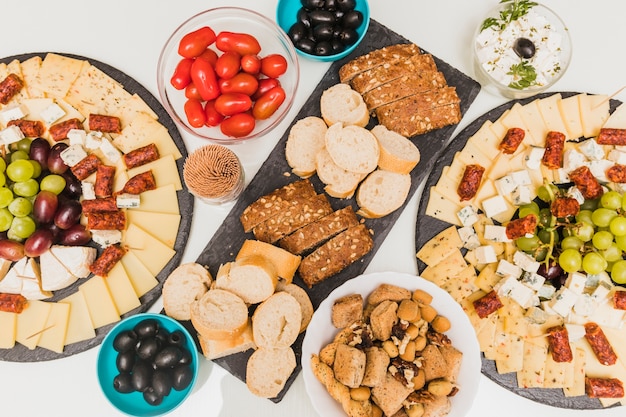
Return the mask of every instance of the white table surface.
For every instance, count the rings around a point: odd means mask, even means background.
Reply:
[[[273,18],[277,0],[220,0],[202,1],[180,0],[111,0],[94,2],[82,0],[29,0],[2,2],[0,56],[46,51],[80,54],[107,63],[130,75],[158,97],[155,70],[161,47],[171,32],[187,18],[207,8],[228,5],[252,8]],[[107,401],[99,389],[95,369],[98,348],[65,359],[36,363],[0,363],[0,414],[30,416],[113,416],[120,415]],[[545,4],[554,9],[568,25],[573,39],[574,53],[571,67],[553,90],[612,94],[625,85],[626,54],[624,54],[626,2],[622,0],[544,0]],[[369,0],[372,17],[467,74],[472,75],[470,40],[478,21],[498,0]],[[197,385],[189,399],[170,415],[191,417],[292,416],[316,416],[300,375],[279,405],[251,395],[244,384],[210,361],[202,361]],[[565,410],[535,403],[512,394],[482,375],[477,398],[467,417],[542,415],[540,416],[623,416],[624,408],[595,411]],[[392,271],[416,273],[414,229],[418,200],[415,194],[365,272]],[[253,176],[327,69],[329,64],[301,60],[301,83],[293,107],[282,125],[263,139],[231,148],[242,158],[248,179]],[[196,259],[229,210],[196,203],[191,233],[182,261],[189,262]],[[457,132],[483,113],[507,101],[483,91],[474,102],[458,127]],[[182,132],[188,152],[206,143]],[[158,311],[162,308],[159,300],[151,310]]]

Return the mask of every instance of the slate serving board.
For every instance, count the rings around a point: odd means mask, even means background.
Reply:
[[[180,263],[189,235],[194,205],[194,199],[183,182],[183,189],[177,192],[181,218],[178,232],[174,248],[176,252],[174,256],[156,277],[159,282],[157,286],[140,298],[141,305],[135,309],[123,315],[123,318],[147,311],[161,295],[162,284],[167,277]],[[55,53],[69,57],[88,61],[124,86],[126,90],[132,94],[138,94],[158,116],[160,123],[166,127],[174,140],[182,156],[177,162],[178,169],[182,174],[183,162],[188,154],[181,136],[174,122],[158,100],[143,86],[134,79],[123,72],[109,65],[91,58],[56,52]],[[52,360],[70,356],[87,350],[99,345],[115,323],[96,329],[96,336],[91,339],[71,344],[65,347],[63,353],[59,354],[39,347],[31,350],[17,343],[13,349],[0,349],[0,360],[16,362],[34,362]],[[54,296],[46,301],[56,301],[64,298],[78,290],[78,286],[87,280],[83,279],[64,289],[54,292]],[[46,52],[37,52],[7,57],[0,59],[1,63],[8,63],[14,60],[24,61],[34,56],[45,57]]]
[[[451,164],[455,153],[463,148],[470,137],[474,135],[487,120],[495,121],[508,109],[518,102],[523,105],[539,98],[546,97],[557,93],[545,93],[525,99],[510,101],[499,106],[482,115],[470,124],[452,140],[446,149],[437,159],[434,167],[426,180],[424,190],[420,201],[416,223],[416,233],[415,237],[416,251],[441,231],[450,226],[450,224],[434,218],[425,214],[428,201],[430,197],[430,187],[435,186],[441,175],[443,168]],[[537,402],[556,407],[574,409],[596,409],[603,408],[599,400],[590,398],[586,396],[576,397],[565,397],[561,389],[518,388],[515,373],[499,374],[496,369],[495,361],[485,359],[482,353],[482,373],[501,386],[514,393],[523,397]],[[609,106],[612,113],[621,102],[612,99]],[[423,270],[426,266],[423,262],[416,258],[419,272]],[[574,92],[561,92],[562,97],[568,97],[580,93]]]
[[[250,183],[196,261],[209,267],[212,277],[216,275],[219,265],[233,260],[244,240],[254,238],[252,233],[245,234],[239,220],[240,215],[246,207],[261,196],[300,178],[294,175],[284,175],[291,172],[285,158],[285,147],[290,127],[299,120],[307,116],[320,116],[319,101],[324,90],[339,82],[338,69],[350,60],[373,50],[397,43],[406,43],[410,41],[372,19],[369,29],[364,39],[354,52],[343,59],[333,63]],[[354,263],[338,274],[310,289],[306,287],[299,276],[294,277],[294,283],[306,289],[316,310],[322,300],[334,289],[349,279],[361,274],[366,268],[405,206],[406,202],[403,206],[385,218],[365,220],[367,227],[373,231],[374,249],[360,261]],[[451,136],[456,126],[449,126],[442,129],[411,139],[418,147],[421,153],[421,160],[412,173],[412,183],[407,202],[431,169],[434,162]],[[461,112],[465,113],[480,90],[480,85],[475,81],[438,58],[434,57],[438,67],[444,74],[449,85],[457,87],[457,92],[461,100]],[[238,378],[245,382],[247,358],[252,354],[252,350],[215,360],[214,361]],[[297,361],[297,366],[281,393],[271,401],[280,402],[301,369],[301,358],[303,333],[293,345]],[[354,198],[341,200],[328,197],[334,210],[351,205],[358,209]],[[311,180],[318,193],[323,191],[323,187],[316,175]],[[376,120],[372,119],[368,128],[374,127]],[[419,44],[419,40],[411,40]]]

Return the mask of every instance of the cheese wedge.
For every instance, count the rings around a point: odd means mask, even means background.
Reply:
[[[562,98],[561,94],[554,94],[539,101],[540,112],[544,122],[549,131],[556,131],[565,134],[567,140],[573,139],[575,138],[569,136],[569,132],[562,117],[559,108],[559,103],[561,102]]]
[[[14,347],[15,343],[17,323],[17,315],[16,313],[0,311],[0,349],[9,349]]]
[[[176,253],[173,249],[169,247],[136,225],[131,223],[126,231],[124,242],[131,252],[133,252],[144,266],[148,269],[154,277],[163,269]]]
[[[59,353],[63,352],[68,327],[70,310],[70,305],[65,303],[50,303],[51,307],[44,329],[38,342],[37,346]]]
[[[624,104],[619,105],[604,124],[603,127],[606,128],[611,128],[622,129],[626,128],[626,104],[622,103]]]
[[[96,335],[91,321],[87,304],[82,292],[78,291],[63,299],[58,302],[70,305],[70,312],[68,320],[68,325],[64,342],[64,345],[67,345],[78,342],[91,339]]]
[[[16,294],[20,294],[22,290],[23,282],[21,276],[25,267],[26,263],[26,258],[23,258],[18,261],[13,264],[13,265],[8,271],[2,280],[0,280],[0,292]]]
[[[127,126],[140,114],[146,114],[155,120],[159,118],[157,115],[145,102],[138,94],[134,94],[121,104],[117,112],[113,116],[119,117],[123,129]]]
[[[436,189],[433,185],[430,189],[430,194],[426,209],[425,214],[445,222],[458,226],[462,226],[457,214],[463,207],[459,205],[456,205],[436,190]]]
[[[23,345],[29,349],[35,349],[38,343],[46,323],[51,310],[52,303],[50,303],[38,300],[32,300],[24,311],[17,316],[17,326],[16,341]]]
[[[545,141],[546,135],[549,130],[545,123],[541,114],[539,103],[542,99],[536,99],[522,106],[520,113],[530,134],[530,138],[529,143],[541,147],[545,146]]]
[[[577,139],[583,137],[584,133],[580,114],[579,99],[577,95],[574,95],[558,101],[559,109],[568,133],[568,138],[573,139]]]
[[[99,276],[93,276],[87,281],[79,286],[79,290],[83,295],[85,299],[91,320],[93,328],[96,329],[103,326],[120,320],[119,314],[103,277]]]
[[[127,171],[129,179],[140,173],[141,173],[151,170],[155,178],[157,187],[173,184],[176,190],[182,190],[182,185],[175,160],[173,156],[170,154],[162,157],[155,161],[131,169]]]
[[[124,314],[140,306],[141,302],[137,296],[130,280],[122,264],[118,262],[108,274],[106,279],[106,283],[117,310],[120,315]]]
[[[43,60],[39,71],[36,78],[35,84],[36,88],[46,92],[49,96],[62,98],[66,96],[71,86],[79,76],[84,66],[90,66],[87,61],[77,59],[53,53],[48,53]]]
[[[137,208],[131,208],[128,210],[137,210],[155,212],[161,213],[180,214],[177,196],[175,186],[174,184],[169,184],[162,187],[159,187],[154,190],[147,191],[140,194],[140,206]]]
[[[50,291],[55,291],[67,287],[77,281],[78,277],[68,271],[60,261],[54,256],[49,249],[40,256],[40,263],[42,272],[41,276],[42,282],[42,289]]]
[[[158,285],[157,279],[139,259],[131,249],[122,257],[121,262],[129,278],[137,296],[141,297],[153,288]]]
[[[487,120],[476,133],[469,138],[467,142],[471,142],[484,152],[490,159],[495,159],[500,152],[499,146],[501,139],[496,136],[491,128],[492,122]]]
[[[153,236],[169,247],[174,248],[180,222],[181,216],[177,214],[150,212],[138,209],[136,210],[128,210],[126,213],[127,219],[130,224],[134,224],[147,231]]]
[[[182,156],[176,144],[173,140],[166,128],[149,114],[142,112],[136,114],[132,121],[123,129],[121,134],[114,139],[114,143],[123,153],[127,153],[133,150],[152,143],[156,144],[160,156],[171,155],[176,159],[182,158]]]

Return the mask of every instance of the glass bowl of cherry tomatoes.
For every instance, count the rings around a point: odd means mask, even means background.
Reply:
[[[168,39],[160,54],[157,73],[157,82],[160,98],[168,114],[188,133],[221,144],[234,144],[260,137],[268,133],[280,123],[291,108],[299,82],[299,64],[295,49],[286,33],[272,20],[254,11],[236,7],[220,7],[201,12],[184,21]]]

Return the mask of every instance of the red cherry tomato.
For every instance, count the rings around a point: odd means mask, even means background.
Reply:
[[[280,86],[280,81],[274,78],[263,78],[258,81],[258,86],[257,90],[252,97],[254,101],[258,99],[268,91],[275,87]]]
[[[215,110],[225,116],[230,116],[235,114],[244,112],[250,109],[252,105],[252,100],[248,95],[241,93],[225,93],[216,98],[215,103]]]
[[[224,79],[228,79],[233,77],[240,72],[241,57],[238,53],[233,51],[229,51],[222,54],[217,60],[215,64],[215,71],[217,76]]]
[[[252,55],[251,54],[242,56],[241,61],[241,67],[244,72],[255,75],[259,73],[261,69],[261,59],[256,55]]]
[[[282,104],[286,97],[283,87],[277,86],[268,91],[264,94],[255,102],[252,110],[252,114],[255,119],[262,120],[266,119],[272,116],[275,112]]]
[[[217,126],[224,120],[224,116],[215,110],[215,100],[211,100],[206,102],[204,108],[206,119],[205,125],[211,127]]]
[[[223,93],[242,93],[251,96],[256,92],[258,87],[259,83],[258,79],[252,75],[244,72],[240,72],[232,78],[219,80],[220,91]]]
[[[192,127],[197,128],[204,126],[206,121],[206,117],[202,103],[200,100],[192,99],[188,99],[184,105],[184,109],[188,122]]]
[[[223,134],[227,136],[234,137],[241,137],[246,136],[251,133],[254,129],[256,122],[253,116],[248,113],[239,113],[232,116],[225,118],[223,122],[220,125],[220,129]]]
[[[218,57],[217,53],[213,50],[209,48],[206,49],[206,50],[199,55],[196,59],[203,59],[207,61],[214,67],[218,58]]]
[[[214,69],[208,61],[201,59],[195,59],[191,67],[191,80],[194,84],[203,100],[206,101],[216,98],[220,93]]]
[[[193,58],[199,55],[210,45],[216,40],[215,32],[210,27],[206,26],[198,29],[183,36],[179,43],[178,54],[186,58]]]
[[[193,59],[187,58],[183,58],[177,65],[171,78],[170,81],[171,84],[175,89],[180,90],[184,89],[191,81],[190,69],[193,63]]]
[[[218,49],[224,52],[233,51],[238,52],[241,56],[250,54],[255,55],[260,53],[261,47],[257,39],[253,36],[249,34],[224,31],[218,34],[215,42]]]
[[[282,55],[278,54],[270,54],[261,59],[261,73],[265,75],[270,78],[277,78],[286,72],[288,64],[286,59]]]
[[[190,82],[185,89],[185,97],[189,99],[203,100],[199,93],[198,90],[194,84]]]

